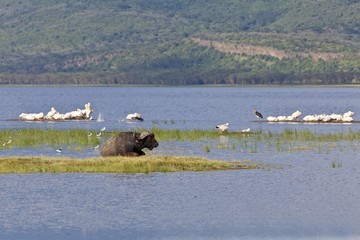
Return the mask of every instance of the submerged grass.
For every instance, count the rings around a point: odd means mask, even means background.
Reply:
[[[163,172],[194,171],[234,170],[241,169],[254,169],[261,168],[256,164],[246,163],[238,161],[226,162],[227,161],[210,160],[202,158],[188,157],[149,156],[145,156],[137,158],[121,157],[83,159],[67,158],[37,157],[8,157],[0,158],[0,173],[4,174],[13,173],[67,173],[71,172],[94,173],[140,173]]]

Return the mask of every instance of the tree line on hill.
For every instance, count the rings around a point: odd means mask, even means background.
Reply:
[[[67,0],[30,0],[26,1],[9,0],[0,2],[0,33],[2,38],[0,42],[0,84],[143,84],[166,85],[239,84],[357,84],[360,72],[360,2],[355,0],[301,1],[276,0],[230,1],[204,0],[175,0],[171,1],[155,0],[102,0],[73,1]],[[194,39],[201,39],[197,43]]]

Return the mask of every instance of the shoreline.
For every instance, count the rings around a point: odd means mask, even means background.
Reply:
[[[148,84],[0,84],[0,88],[5,87],[22,87],[26,88],[39,87],[55,87],[53,88],[60,87],[117,87],[136,88],[141,87],[141,88],[145,87],[152,88],[150,87],[159,88],[215,88],[219,87],[220,88],[232,88],[230,87],[239,88],[335,88],[339,87],[346,88],[360,87],[360,84],[204,84],[198,85],[200,84],[182,85],[170,85]]]

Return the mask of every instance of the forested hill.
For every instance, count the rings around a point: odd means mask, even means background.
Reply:
[[[0,84],[162,84],[166,85],[189,84],[269,84],[273,83],[300,84],[312,83],[323,84],[360,83],[360,0],[354,0],[168,0],[1,0],[0,5]]]

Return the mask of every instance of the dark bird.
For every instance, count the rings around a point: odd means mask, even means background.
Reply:
[[[255,109],[253,109],[254,112],[256,117],[259,118],[263,119],[261,118],[263,118],[262,114]]]

